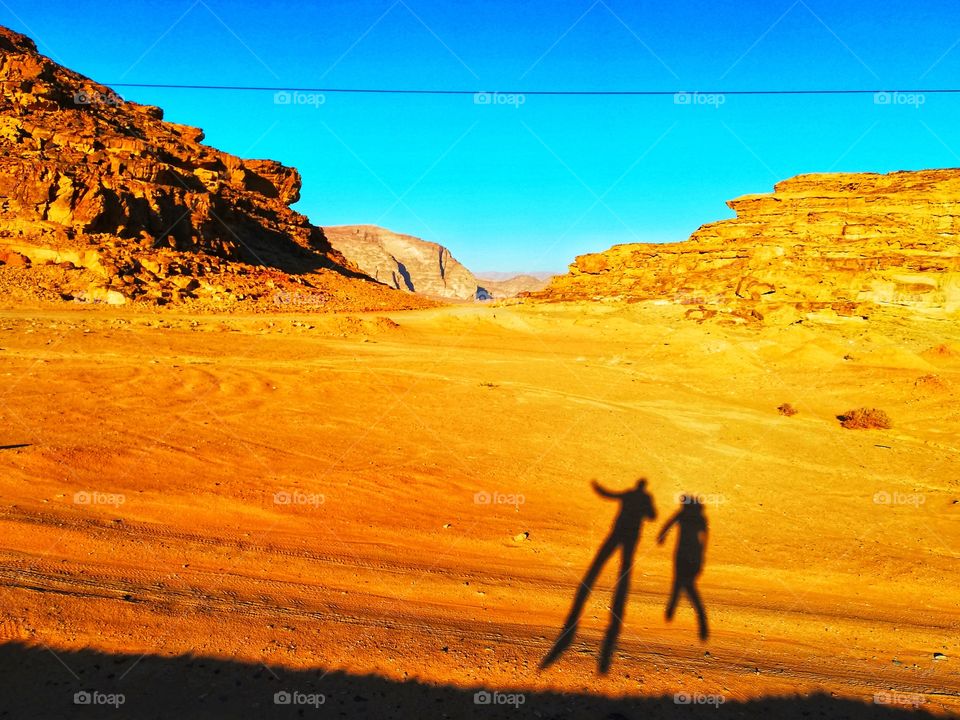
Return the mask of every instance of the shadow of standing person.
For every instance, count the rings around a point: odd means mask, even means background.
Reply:
[[[707,522],[701,502],[695,496],[684,495],[680,497],[681,507],[664,525],[657,538],[658,544],[663,544],[668,532],[675,524],[679,527],[679,531],[674,560],[674,578],[671,593],[665,612],[667,621],[671,621],[681,592],[686,592],[696,612],[701,640],[706,640],[708,636],[708,628],[705,610],[695,583],[702,569],[704,554],[708,531]]]
[[[593,480],[592,485],[594,491],[602,497],[620,501],[620,509],[609,534],[597,552],[578,589],[572,606],[559,636],[550,651],[540,664],[541,669],[547,668],[557,660],[573,641],[585,603],[603,567],[613,554],[619,549],[621,554],[620,571],[616,585],[609,623],[599,657],[599,670],[602,675],[608,671],[612,655],[622,626],[636,547],[644,519],[656,519],[656,513],[651,496],[646,491],[647,479],[639,479],[633,489],[621,492],[608,491]]]

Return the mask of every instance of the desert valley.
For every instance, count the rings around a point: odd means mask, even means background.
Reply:
[[[202,130],[164,120],[161,108],[128,102],[76,102],[113,92],[42,55],[28,37],[0,28],[0,419],[0,520],[0,654],[5,682],[0,717],[62,717],[903,718],[960,715],[960,170],[809,174],[781,180],[772,191],[730,200],[736,218],[705,222],[689,239],[663,244],[625,244],[573,258],[567,274],[506,277],[469,271],[443,244],[370,225],[320,227],[292,208],[302,188],[299,172],[274,161],[240,158],[204,144]],[[664,613],[689,542],[696,546],[695,574],[705,625],[685,594],[670,619]],[[627,554],[585,577],[608,536]],[[630,497],[643,477],[644,510],[630,523]],[[576,634],[563,631],[578,594],[584,603]],[[605,668],[602,648],[609,625],[618,626]]]

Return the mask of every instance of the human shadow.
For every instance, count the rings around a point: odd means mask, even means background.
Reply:
[[[708,527],[702,503],[693,495],[682,495],[680,499],[681,507],[664,525],[657,538],[658,544],[663,544],[668,533],[674,525],[678,526],[678,536],[674,558],[674,574],[673,583],[665,614],[667,621],[672,621],[681,592],[686,593],[697,615],[700,640],[705,641],[709,634],[706,612],[696,586],[696,581],[702,570]]]
[[[598,660],[599,673],[606,674],[622,627],[635,553],[644,519],[656,519],[656,513],[652,498],[646,491],[647,480],[641,478],[632,489],[620,492],[607,490],[594,481],[592,485],[594,491],[602,497],[619,501],[620,507],[610,532],[598,550],[579,587],[570,610],[560,634],[549,652],[540,663],[540,668],[545,669],[554,663],[571,644],[576,634],[584,606],[603,567],[613,554],[619,549],[621,554],[620,570],[614,593],[609,622]]]

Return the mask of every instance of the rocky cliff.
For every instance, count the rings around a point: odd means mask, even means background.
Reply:
[[[301,180],[296,170],[271,160],[244,160],[202,144],[201,129],[164,121],[161,109],[124,101],[112,91],[39,55],[32,39],[0,27],[0,263],[25,268],[54,264],[59,268],[32,279],[55,296],[116,302],[137,299],[162,303],[197,297],[243,298],[264,293],[266,286],[330,286],[328,295],[347,300],[352,292],[372,297],[383,291],[359,275],[329,244],[322,231],[288,206],[298,199]]]
[[[547,279],[529,275],[512,275],[508,273],[495,273],[496,277],[480,279],[458,261],[446,247],[413,236],[401,234],[373,225],[325,226],[324,231],[334,248],[366,274],[394,288],[442,299],[461,299],[491,300],[514,297],[521,292],[544,289]]]
[[[704,225],[685,242],[662,244],[625,244],[600,253],[578,256],[567,275],[556,277],[547,289],[532,296],[547,300],[616,299],[631,301],[655,300],[692,305],[689,315],[699,318],[726,312],[747,320],[793,320],[813,311],[866,315],[875,306],[902,306],[933,313],[953,313],[960,310],[960,170],[946,169],[885,174],[804,174],[777,184],[773,193],[744,196],[728,202],[737,217]]]
[[[372,225],[326,227],[325,232],[333,246],[366,274],[394,288],[440,298],[457,299],[475,299],[478,287],[477,280],[470,271],[457,261],[446,247],[408,235],[400,234]]]

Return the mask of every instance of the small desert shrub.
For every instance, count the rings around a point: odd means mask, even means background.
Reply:
[[[892,427],[892,421],[885,411],[875,408],[870,408],[862,407],[847,412],[837,417],[841,422],[842,427],[849,429],[888,429]]]
[[[784,403],[779,405],[777,409],[781,415],[789,417],[790,416],[796,415],[799,411],[793,407],[790,403]]]

